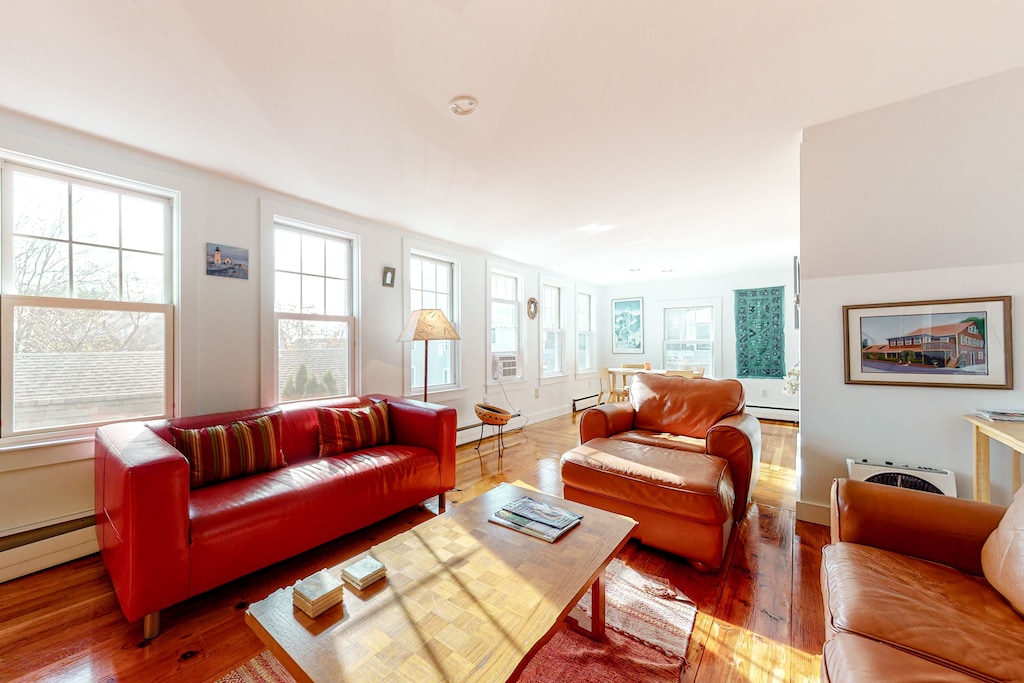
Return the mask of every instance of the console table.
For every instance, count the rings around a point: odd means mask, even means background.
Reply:
[[[993,439],[1010,447],[1012,451],[1012,486],[1011,493],[1016,491],[1021,485],[1021,455],[1024,450],[1024,423],[993,421],[973,415],[963,415],[965,419],[973,425],[974,465],[974,476],[973,495],[975,500],[990,502],[990,440]]]

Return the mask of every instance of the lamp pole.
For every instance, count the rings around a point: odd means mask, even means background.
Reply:
[[[424,345],[425,349],[424,354],[424,390],[423,401],[427,403],[428,383],[428,363],[429,355],[428,351],[429,343],[429,339],[424,339]]]

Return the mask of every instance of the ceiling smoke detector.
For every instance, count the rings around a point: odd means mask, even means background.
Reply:
[[[473,97],[466,95],[453,97],[450,102],[450,110],[455,114],[461,116],[469,115],[475,111],[477,106],[477,101]]]

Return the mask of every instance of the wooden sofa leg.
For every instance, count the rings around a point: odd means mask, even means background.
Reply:
[[[143,637],[146,639],[151,639],[159,635],[160,629],[160,611],[155,611],[144,616],[143,623]]]
[[[443,491],[442,493],[438,494],[438,513],[440,514],[446,512],[446,495]]]

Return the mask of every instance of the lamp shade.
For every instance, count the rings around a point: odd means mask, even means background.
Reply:
[[[460,337],[441,309],[420,309],[412,311],[397,341],[402,342],[407,342],[423,340],[459,340]]]

